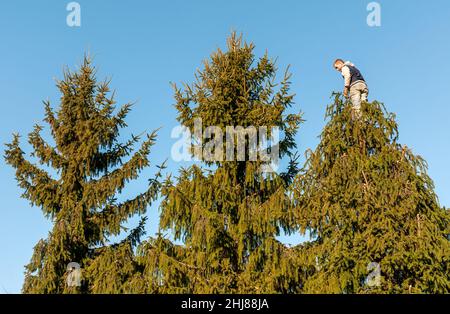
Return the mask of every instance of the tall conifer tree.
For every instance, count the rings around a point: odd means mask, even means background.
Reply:
[[[60,105],[55,114],[49,103],[45,102],[45,121],[49,125],[55,146],[46,143],[40,133],[43,128],[37,124],[27,138],[33,149],[32,155],[42,164],[53,168],[54,176],[38,165],[28,160],[19,145],[19,135],[15,134],[12,143],[8,144],[5,156],[6,162],[16,169],[16,178],[20,187],[24,190],[23,196],[33,205],[41,208],[45,216],[53,220],[53,227],[47,238],[38,242],[30,262],[26,267],[26,272],[23,293],[117,292],[127,291],[122,285],[134,274],[133,249],[144,232],[143,224],[145,219],[120,243],[109,245],[109,237],[119,235],[128,219],[135,215],[142,215],[158,193],[160,172],[150,181],[147,190],[133,198],[122,202],[117,202],[117,196],[129,181],[137,178],[141,170],[149,165],[148,155],[156,137],[156,132],[148,134],[139,149],[132,155],[134,145],[140,142],[140,136],[134,136],[124,144],[118,141],[120,129],[126,126],[125,120],[132,104],[123,105],[115,115],[115,97],[110,92],[107,81],[100,83],[95,78],[95,71],[87,57],[78,72],[65,71],[63,79],[56,84],[61,93]],[[78,263],[82,269],[81,286],[67,284],[68,266],[71,262]]]
[[[289,233],[295,229],[292,212],[286,194],[286,188],[297,171],[294,150],[294,136],[301,121],[301,114],[287,114],[286,110],[293,104],[293,95],[289,93],[290,75],[287,71],[279,84],[275,84],[276,68],[274,62],[266,55],[256,60],[254,53],[254,45],[242,42],[242,38],[233,33],[227,42],[227,51],[216,51],[197,74],[195,84],[185,84],[184,89],[175,88],[176,107],[179,113],[177,120],[194,134],[195,119],[201,119],[202,135],[209,126],[218,126],[223,130],[223,144],[227,126],[280,128],[282,134],[279,144],[279,157],[291,157],[287,171],[280,173],[263,173],[262,168],[267,163],[260,158],[249,161],[247,152],[245,161],[235,159],[226,161],[201,159],[206,167],[193,166],[182,170],[174,182],[170,177],[165,183],[162,190],[164,199],[161,205],[161,218],[160,225],[162,230],[170,229],[174,231],[175,239],[184,241],[184,245],[175,245],[161,237],[146,243],[142,258],[147,261],[147,278],[151,278],[151,292],[224,293],[239,292],[253,293],[272,292],[285,292],[297,289],[302,272],[293,271],[290,262],[290,249],[275,238],[283,230]],[[201,148],[205,149],[211,142],[204,138]]]
[[[439,206],[432,181],[427,174],[427,164],[421,157],[413,154],[409,148],[398,143],[398,128],[393,114],[388,114],[381,103],[375,102],[362,104],[362,119],[352,119],[351,106],[342,100],[339,94],[335,94],[334,103],[327,108],[326,117],[328,121],[321,135],[321,140],[316,150],[309,152],[305,168],[295,180],[293,187],[297,208],[298,223],[305,229],[310,231],[314,239],[302,253],[310,271],[303,292],[314,293],[426,293],[449,292],[450,287],[449,268],[450,244],[448,237],[449,231],[449,212]]]

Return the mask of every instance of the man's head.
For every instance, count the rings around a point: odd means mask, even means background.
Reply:
[[[334,68],[338,71],[341,72],[343,65],[344,67],[345,62],[341,59],[336,59],[333,64]]]

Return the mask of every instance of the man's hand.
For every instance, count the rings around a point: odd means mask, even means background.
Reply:
[[[347,98],[348,98],[349,94],[348,96],[349,92],[349,88],[347,87],[345,87],[343,93],[344,97]]]

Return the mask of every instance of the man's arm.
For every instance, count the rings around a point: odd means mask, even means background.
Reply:
[[[345,65],[342,69],[342,72],[341,72],[344,78],[344,96],[347,97],[349,92],[350,86],[350,82],[351,78],[350,69],[346,66]]]

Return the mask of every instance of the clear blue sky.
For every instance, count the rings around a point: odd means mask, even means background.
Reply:
[[[442,205],[450,206],[449,182],[450,178],[449,155],[450,108],[448,91],[450,86],[450,4],[448,0],[419,1],[381,0],[381,27],[371,28],[366,23],[368,0],[340,1],[281,1],[241,0],[213,1],[209,0],[133,1],[79,0],[81,7],[81,28],[71,28],[66,25],[66,6],[69,1],[55,0],[23,1],[1,1],[0,8],[0,97],[1,101],[0,136],[2,156],[5,143],[10,141],[12,132],[29,133],[34,123],[41,122],[44,114],[42,100],[49,99],[55,107],[59,97],[53,78],[61,78],[64,65],[74,68],[81,63],[84,52],[89,51],[94,57],[99,79],[110,76],[119,102],[138,101],[128,120],[130,127],[123,131],[123,137],[160,127],[159,139],[150,158],[157,164],[170,156],[170,148],[174,141],[170,136],[171,129],[177,124],[172,91],[169,82],[191,82],[195,70],[212,51],[225,45],[225,40],[232,29],[243,33],[246,39],[256,44],[256,52],[259,56],[267,49],[270,55],[276,57],[281,71],[290,63],[292,74],[292,90],[297,94],[295,110],[301,109],[307,122],[302,125],[297,137],[299,152],[315,147],[324,122],[324,110],[332,91],[342,89],[342,78],[331,67],[332,60],[339,57],[353,61],[361,70],[369,84],[370,98],[384,102],[389,110],[396,113],[400,128],[400,140],[426,159]],[[0,169],[0,292],[18,293],[23,282],[23,267],[29,260],[34,244],[47,234],[51,226],[44,218],[38,208],[32,208],[26,200],[20,198],[21,191],[16,184],[13,170],[2,161]],[[146,180],[155,172],[152,168],[143,172],[142,179],[130,184],[123,197],[142,191]],[[153,234],[158,226],[158,203],[148,209],[149,218],[148,233]],[[300,236],[282,237],[285,242],[297,242]],[[179,165],[169,160],[169,171],[175,172]],[[23,144],[26,152],[31,152],[24,137]]]

